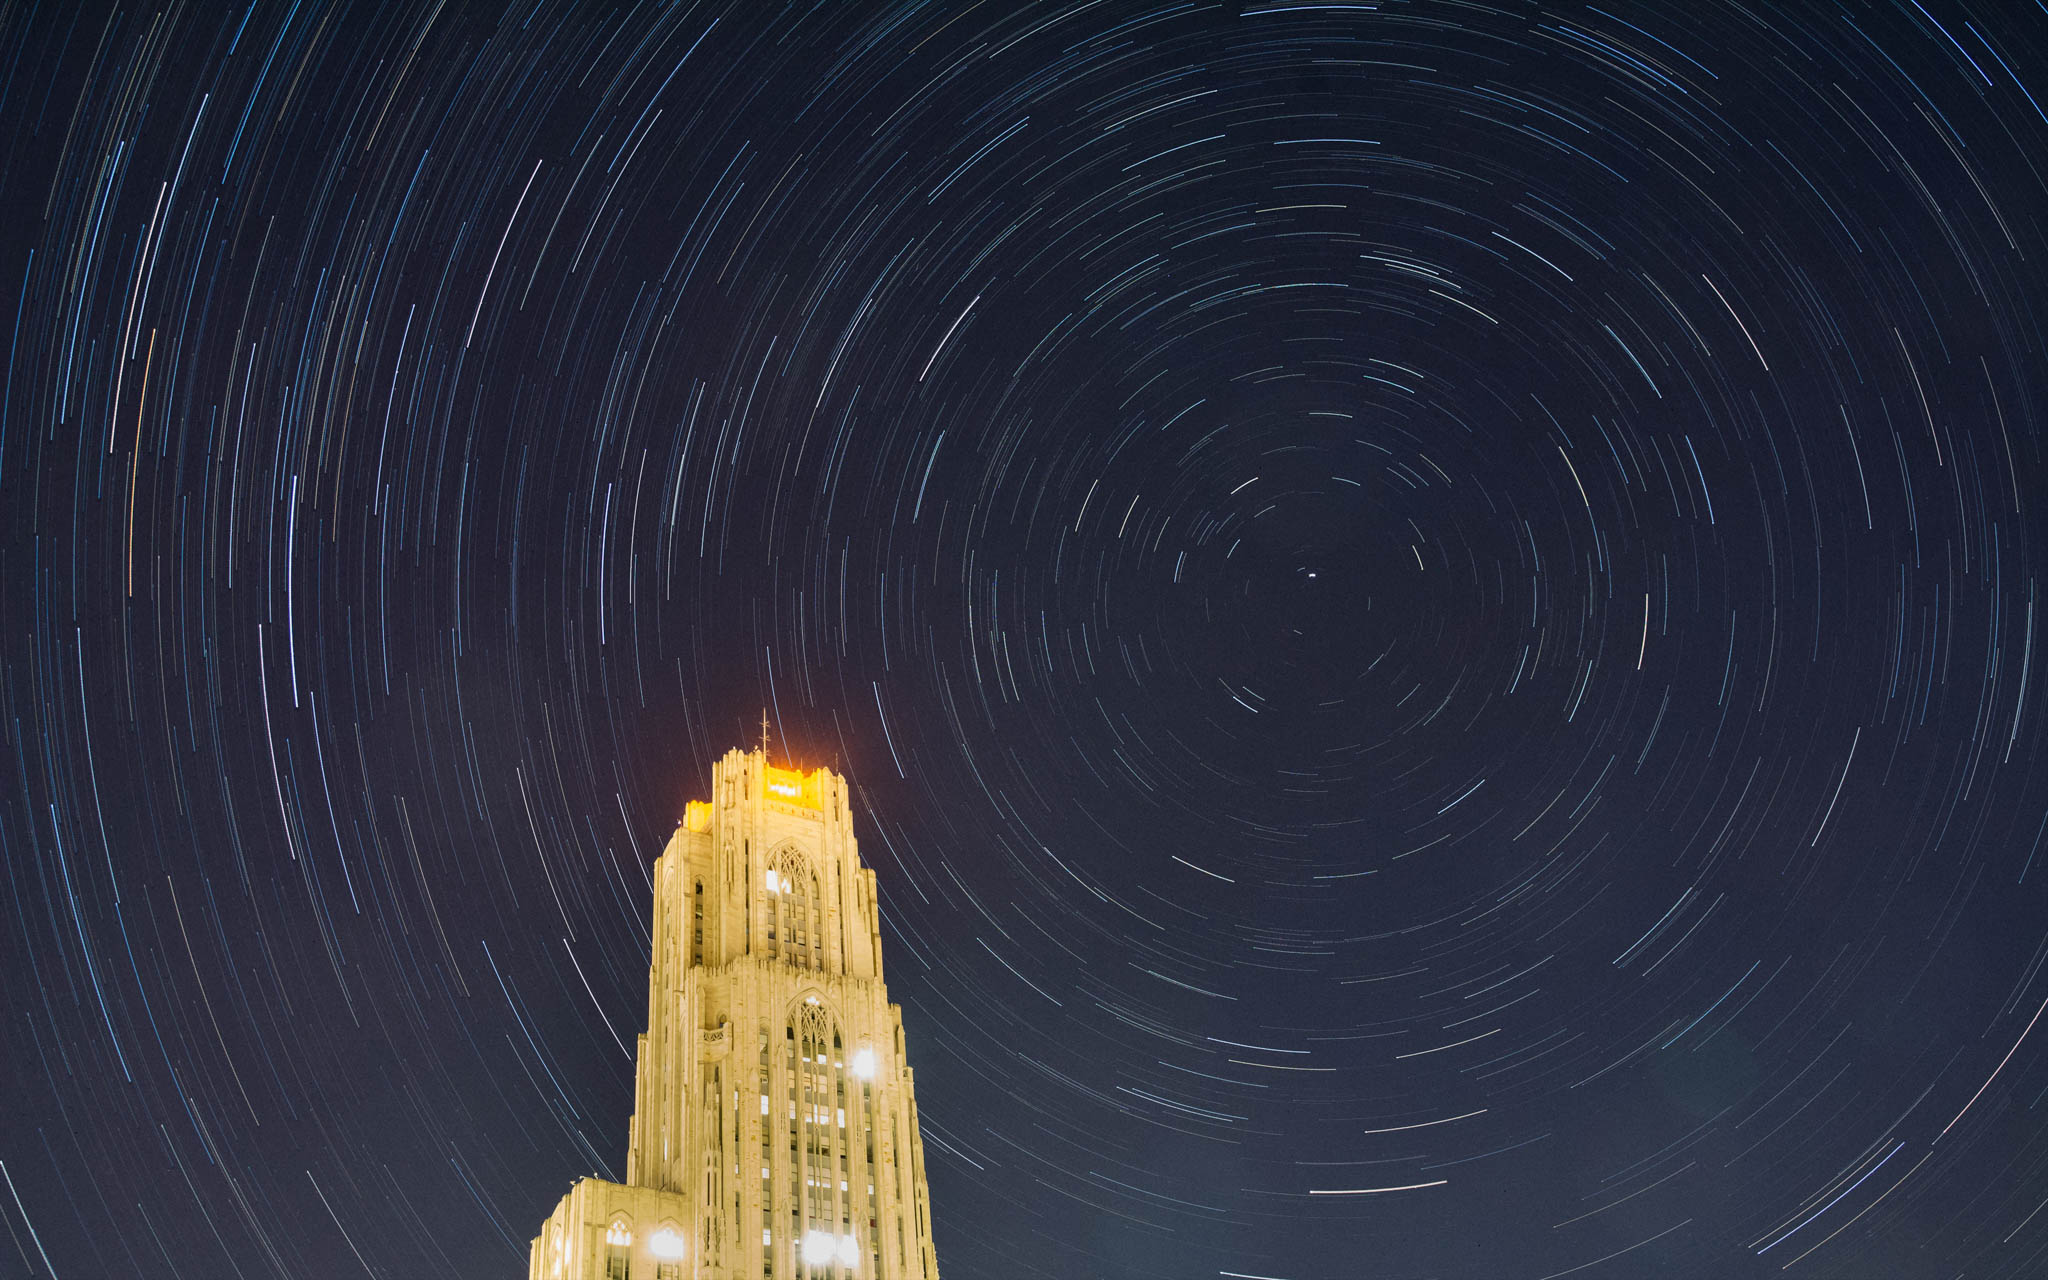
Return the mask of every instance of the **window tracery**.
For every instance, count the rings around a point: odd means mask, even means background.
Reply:
[[[803,853],[787,843],[770,852],[764,878],[765,939],[768,955],[804,969],[823,968],[823,902],[818,876]]]
[[[851,1277],[861,1271],[862,1240],[872,1229],[856,1231],[855,1153],[871,1145],[872,1110],[859,1082],[848,1069],[849,1045],[836,1018],[817,994],[811,994],[792,1006],[785,1023],[785,1054],[777,1072],[782,1095],[773,1118],[789,1156],[786,1209],[789,1233],[777,1257],[793,1259],[797,1274],[812,1277]],[[859,1170],[872,1178],[871,1162]]]
[[[613,1219],[606,1233],[606,1253],[605,1274],[606,1280],[629,1280],[630,1252],[633,1236],[629,1219],[621,1216]]]

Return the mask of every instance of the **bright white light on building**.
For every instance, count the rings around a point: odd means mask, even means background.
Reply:
[[[832,1234],[820,1231],[811,1231],[804,1234],[801,1250],[802,1261],[807,1265],[814,1266],[828,1264],[832,1261],[836,1250],[837,1240]]]
[[[854,1236],[849,1234],[840,1236],[837,1243],[837,1256],[840,1263],[849,1269],[855,1266],[859,1257],[859,1250]]]
[[[772,869],[765,871],[765,885],[766,891],[772,894],[780,892],[780,884],[777,872]]]
[[[633,1236],[630,1229],[622,1222],[615,1222],[607,1229],[606,1239],[608,1244],[625,1246],[631,1244]]]
[[[652,1255],[658,1259],[679,1259],[684,1256],[685,1244],[683,1237],[672,1229],[664,1228],[657,1231],[650,1237],[649,1245]]]
[[[856,1051],[852,1061],[852,1071],[856,1076],[866,1079],[874,1078],[876,1068],[876,1062],[874,1050],[864,1047]]]

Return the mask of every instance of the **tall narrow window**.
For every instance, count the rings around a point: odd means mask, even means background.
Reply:
[[[854,1230],[854,1193],[849,1174],[849,1132],[843,1119],[848,1096],[845,1043],[835,1019],[815,995],[793,1008],[786,1035],[791,1047],[792,1156],[793,1230],[803,1266],[827,1275],[852,1269],[859,1260],[860,1246]]]
[[[683,1280],[683,1259],[686,1252],[686,1238],[672,1221],[664,1224],[649,1237],[649,1251],[655,1261],[655,1280]]]
[[[763,1276],[773,1275],[774,1263],[772,1217],[775,1195],[771,1178],[772,1160],[771,1143],[780,1126],[771,1107],[773,1076],[771,1070],[771,1042],[769,1024],[764,1020],[758,1026],[758,1058],[759,1070],[761,1199],[762,1255]]]
[[[628,1222],[622,1218],[613,1220],[606,1234],[606,1251],[605,1280],[629,1280],[630,1252],[633,1236]]]
[[[802,968],[821,968],[822,900],[817,875],[801,852],[787,844],[772,852],[764,877],[764,925],[768,942],[768,954]]]
[[[706,1139],[703,1144],[704,1204],[707,1219],[717,1217],[716,1207],[722,1203],[727,1162],[738,1153],[728,1126],[724,1063],[712,1062],[704,1066],[702,1114]],[[664,1223],[650,1239],[650,1249],[658,1259],[669,1257],[681,1259],[688,1237],[673,1223]],[[680,1264],[676,1264],[665,1271],[657,1264],[657,1280],[681,1280]],[[707,1266],[715,1264],[719,1259],[709,1255],[708,1241],[700,1241],[699,1262]],[[730,1040],[736,1039],[736,1026],[721,1024]]]
[[[703,884],[702,879],[695,881],[692,897],[693,912],[692,933],[692,964],[700,967],[703,963],[704,925],[703,898]]]

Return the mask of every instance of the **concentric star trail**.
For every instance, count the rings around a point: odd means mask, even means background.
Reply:
[[[2048,727],[2043,425],[2048,419],[2048,8],[2029,0],[1550,5],[1499,0],[589,4],[245,0],[232,7],[38,3],[0,8],[1,623],[4,1277],[518,1275],[533,1227],[579,1173],[616,1177],[646,983],[649,865],[723,750],[757,744],[853,780],[862,856],[880,877],[890,981],[910,1025],[940,1267],[965,1277],[2029,1277],[2048,1274]]]

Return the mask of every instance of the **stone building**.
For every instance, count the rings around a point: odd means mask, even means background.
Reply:
[[[772,767],[764,751],[734,751],[716,763],[710,800],[694,801],[655,866],[648,1030],[638,1038],[636,1099],[624,1184],[583,1177],[566,1194],[530,1246],[530,1280],[937,1280],[921,1140],[900,1012],[884,988],[875,877],[858,859],[846,782],[826,768],[803,773]]]

